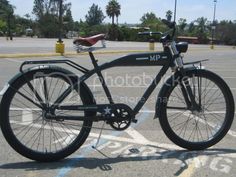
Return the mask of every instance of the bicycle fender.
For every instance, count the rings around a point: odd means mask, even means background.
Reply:
[[[30,72],[36,72],[38,71],[39,73],[43,71],[41,70],[52,70],[54,72],[62,73],[68,76],[71,80],[75,82],[79,80],[79,77],[75,74],[70,71],[60,67],[53,65],[38,65],[40,66],[35,66],[27,69],[22,72],[20,72],[17,74],[11,79],[7,82],[3,88],[0,93],[1,96],[5,96],[4,95],[13,83],[17,81],[17,80]],[[80,82],[80,84],[88,93],[90,97],[93,101],[93,104],[96,104],[96,102],[93,95],[91,91],[85,82]]]
[[[159,93],[157,98],[155,110],[155,114],[154,119],[155,119],[160,117],[161,111],[159,108],[160,106],[163,102],[167,102],[168,101],[166,97],[165,99],[163,95],[164,90],[168,88],[169,86],[173,84],[173,82],[177,80],[178,78],[182,76],[181,72],[179,71],[176,72],[169,77],[163,85]],[[189,72],[200,69],[194,66],[191,67],[188,67],[184,68],[185,73],[186,72]]]

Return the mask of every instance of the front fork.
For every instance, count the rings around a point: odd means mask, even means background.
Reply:
[[[195,91],[192,90],[189,80],[188,76],[186,74],[186,70],[184,69],[183,60],[181,56],[180,56],[176,59],[176,63],[178,67],[180,72],[181,72],[181,77],[179,82],[184,99],[186,103],[187,107],[189,110],[193,110],[200,111],[201,107],[201,98],[199,98],[199,104],[197,104],[195,95]],[[194,84],[193,87],[195,88]]]
[[[199,101],[198,99],[199,103],[198,105],[195,98],[195,93],[193,93],[193,91],[190,85],[190,83],[187,76],[186,77],[186,73],[184,69],[183,70],[182,72],[181,70],[182,77],[180,81],[180,85],[182,93],[188,109],[193,111],[197,110],[195,111],[200,111],[201,107],[201,102],[199,98]],[[194,85],[193,87],[195,87]]]
[[[169,46],[171,50],[173,55],[176,59],[175,58],[176,63],[174,67],[172,67],[172,71],[175,72],[178,70],[181,72],[180,85],[182,93],[188,109],[193,111],[198,110],[196,111],[200,111],[201,107],[201,95],[199,98],[199,104],[197,104],[195,97],[195,90],[193,94],[193,92],[190,85],[189,80],[186,74],[186,72],[184,68],[183,58],[180,54],[176,47],[176,45],[175,41],[172,41]],[[196,87],[194,86],[193,86],[194,88]],[[200,85],[201,87],[201,84]]]

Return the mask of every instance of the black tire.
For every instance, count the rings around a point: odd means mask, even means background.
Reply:
[[[162,100],[159,105],[159,119],[161,127],[168,138],[178,146],[191,150],[202,150],[214,145],[220,141],[227,133],[231,126],[234,116],[234,100],[231,92],[225,81],[215,74],[210,71],[197,69],[195,70],[191,70],[185,71],[189,81],[197,103],[201,102],[202,106],[202,111],[198,112],[191,111],[187,109],[187,105],[182,93],[183,93],[180,86],[182,82],[180,72],[168,80],[161,90],[158,99]],[[207,93],[211,93],[209,97]],[[203,87],[204,83],[206,87]],[[207,100],[208,96],[210,100]],[[175,109],[178,111],[173,111]]]
[[[5,138],[13,149],[22,155],[30,159],[43,162],[57,161],[68,156],[77,150],[85,141],[89,134],[92,125],[92,121],[77,121],[62,120],[58,121],[54,120],[47,120],[43,118],[43,110],[39,108],[20,94],[22,93],[35,102],[41,104],[37,98],[35,93],[39,94],[45,103],[46,101],[46,92],[42,92],[40,87],[44,87],[44,78],[46,78],[45,84],[48,92],[48,103],[55,101],[58,95],[72,84],[78,81],[76,77],[70,72],[61,68],[49,67],[42,69],[30,70],[16,79],[11,83],[9,88],[3,96],[1,103],[0,110],[1,129]],[[69,98],[62,103],[67,105],[73,102],[79,104],[78,99],[80,98],[82,104],[94,104],[94,101],[90,91],[84,83],[81,83],[79,87],[74,89],[71,94],[69,101]],[[79,113],[64,111],[58,111],[58,113],[63,115],[67,114],[71,115]],[[87,111],[81,114],[88,116],[93,116],[97,113]],[[35,90],[34,94],[30,88],[26,83],[30,81]]]

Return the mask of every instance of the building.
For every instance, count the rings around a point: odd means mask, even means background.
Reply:
[[[187,42],[193,44],[199,44],[200,42],[198,38],[199,37],[195,37],[183,36],[178,36],[177,39],[178,42],[181,42],[179,41],[183,42]]]

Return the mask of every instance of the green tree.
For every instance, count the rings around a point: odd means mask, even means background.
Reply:
[[[13,9],[14,7],[10,4],[8,0],[0,0],[0,17],[3,18],[5,17],[9,10],[9,9]]]
[[[236,45],[236,32],[235,34],[236,28],[236,21],[232,22],[233,21],[228,21],[224,20],[217,24],[216,36],[218,40],[219,39],[223,44],[232,45]]]
[[[142,16],[140,20],[142,25],[147,26],[151,25],[152,24],[160,22],[159,21],[159,20],[156,15],[152,12],[148,13],[146,13]]]
[[[79,32],[79,36],[89,36],[90,35],[89,32],[91,28],[91,26],[90,28],[87,22],[84,22],[80,19],[79,23],[77,20],[75,23],[75,30]]]
[[[166,19],[169,21],[171,21],[173,14],[174,13],[170,10],[169,9],[166,13]]]
[[[7,10],[7,6],[9,6],[9,2],[5,0],[0,0],[0,30],[3,31],[3,29],[7,28],[7,23],[6,25],[7,18],[6,20],[7,15],[6,8]]]
[[[58,0],[34,0],[33,14],[35,14],[37,18],[39,18],[46,14],[50,14],[54,15],[59,16],[59,5],[60,1]],[[68,0],[63,0],[63,6],[62,8],[63,14],[68,10],[66,9],[70,9],[71,7],[71,3],[67,3],[66,1]]]
[[[72,13],[70,9],[67,9],[66,13],[63,19],[64,21],[64,29],[67,33],[69,31],[73,31],[74,29],[74,21],[72,15]]]
[[[8,35],[12,41],[13,36],[12,38],[12,30],[14,15],[14,8],[15,8],[14,6],[10,4],[8,0],[1,0],[0,3],[0,15],[2,19],[6,21],[7,27],[7,31]]]
[[[31,17],[29,13],[28,13],[24,15],[25,18],[29,20],[30,20]]]
[[[194,22],[191,22],[188,26],[188,31],[187,31],[190,36],[196,35],[194,34],[196,29],[196,28],[194,24]]]
[[[183,31],[187,25],[187,20],[183,18],[180,18],[178,22],[179,24],[179,28]]]
[[[7,29],[7,25],[6,22],[0,19],[0,36],[4,34]]]
[[[207,29],[207,21],[208,23],[207,18],[201,17],[196,20],[197,26],[198,31],[201,33],[205,33]]]
[[[24,20],[25,18],[28,24],[27,23],[27,27],[33,29],[31,30],[35,31],[35,26],[34,19],[33,21],[30,15],[30,14],[28,14],[28,13],[23,16],[25,17]],[[30,35],[33,36],[33,33]]]
[[[33,29],[34,32],[35,28],[35,22],[31,19],[28,17],[27,19],[26,16],[22,17],[18,15],[15,15],[14,22],[15,26],[14,24],[14,31],[17,36],[21,36],[26,34],[26,29],[31,28],[29,29]],[[27,35],[32,35],[35,33],[27,33]]]
[[[208,23],[207,18],[201,17],[199,18],[195,21],[197,24],[196,28],[197,32],[197,36],[198,36],[200,42],[203,43],[207,43],[208,41],[208,31],[209,27],[208,29],[209,24]]]
[[[76,21],[73,23],[74,27],[74,31],[75,31],[79,32],[80,30],[80,23],[77,21]]]
[[[87,15],[85,16],[86,20],[87,23],[92,26],[93,25],[98,25],[102,23],[105,18],[105,17],[100,7],[98,7],[98,5],[93,4],[90,8]]]
[[[36,17],[39,21],[46,13],[50,13],[48,12],[44,12],[47,11],[45,8],[44,0],[34,0],[33,13],[33,14],[37,16]]]
[[[141,26],[145,27],[149,27],[150,29],[154,31],[158,30],[161,31],[165,31],[166,26],[162,24],[161,19],[156,16],[153,12],[149,12],[151,13],[146,13],[142,16],[140,20],[141,22]]]
[[[58,37],[60,27],[59,29],[59,0],[34,0],[33,14],[35,14],[38,25],[38,27],[40,34],[38,35],[45,37]],[[62,7],[63,12],[63,16],[66,11],[71,8],[71,3],[67,3],[66,0],[63,0],[63,9]]]
[[[183,18],[180,18],[178,22],[179,30],[179,32],[182,36],[185,32],[185,29],[187,25],[187,20]]]
[[[59,30],[58,30],[59,28],[58,19],[54,17],[56,16],[51,14],[47,14],[43,16],[42,17],[38,22],[39,26],[38,25],[41,34],[40,37],[50,38],[54,38],[59,36]]]
[[[109,17],[112,18],[112,25],[114,25],[114,19],[116,16],[117,20],[117,26],[118,24],[118,17],[119,17],[121,13],[120,14],[121,6],[118,2],[117,0],[111,0],[107,3],[109,4],[106,6],[106,12]]]

